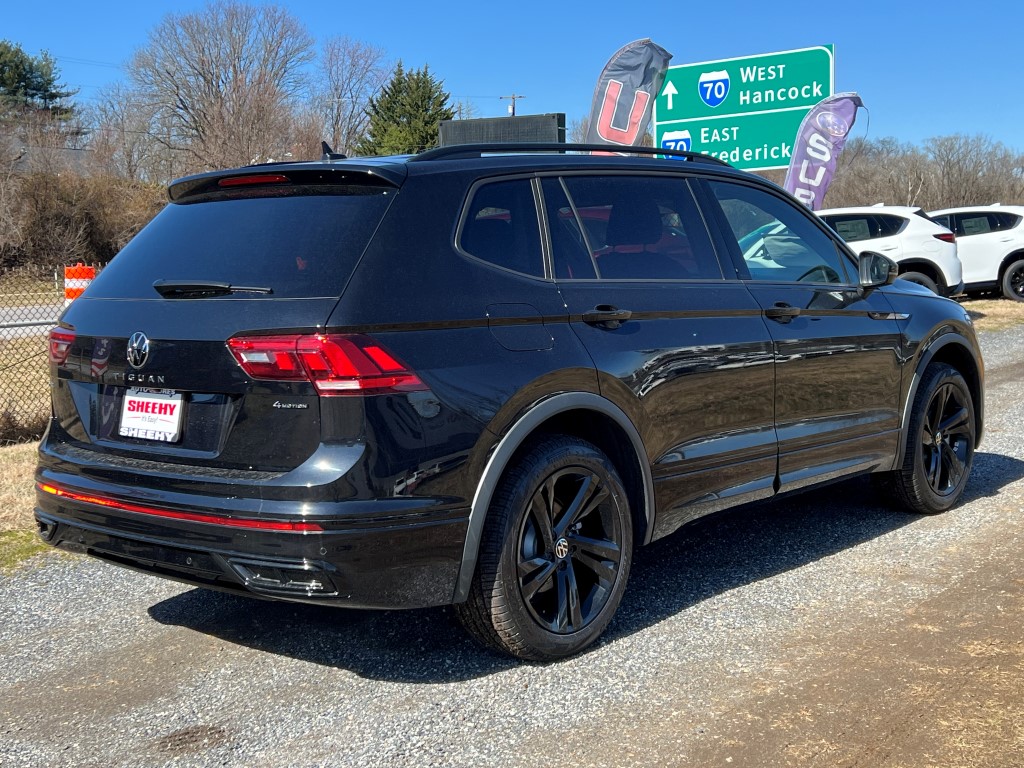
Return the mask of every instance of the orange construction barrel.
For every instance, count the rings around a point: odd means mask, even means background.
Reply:
[[[65,267],[64,285],[65,287],[65,307],[69,305],[73,300],[82,294],[95,277],[96,272],[95,268],[79,262],[75,265]]]

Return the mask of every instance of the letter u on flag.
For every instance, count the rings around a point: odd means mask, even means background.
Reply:
[[[834,174],[838,157],[844,146],[849,132],[855,121],[857,109],[864,106],[861,99],[856,92],[847,92],[825,98],[812,108],[801,122],[794,144],[791,162],[785,179],[784,188],[813,210],[821,209],[825,194]]]
[[[647,38],[627,44],[615,53],[604,67],[595,90],[586,138],[587,143],[635,146],[641,145],[652,114],[654,99],[662,84],[671,54]]]

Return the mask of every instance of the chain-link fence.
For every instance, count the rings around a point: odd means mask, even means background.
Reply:
[[[48,267],[34,265],[9,270],[0,274],[0,392],[0,445],[36,439],[41,435],[50,412],[50,398],[47,341],[47,333],[56,322],[65,304],[64,266]]]

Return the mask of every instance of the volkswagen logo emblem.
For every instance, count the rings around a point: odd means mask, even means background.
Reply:
[[[559,559],[563,559],[569,554],[569,544],[566,538],[560,538],[556,543],[554,549],[555,556]]]
[[[129,339],[127,350],[127,360],[130,366],[136,369],[142,368],[147,362],[149,351],[149,340],[143,332],[135,332]]]

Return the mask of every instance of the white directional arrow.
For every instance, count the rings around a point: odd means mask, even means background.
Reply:
[[[667,98],[667,107],[670,112],[673,108],[673,97],[679,93],[673,83],[674,82],[669,81],[663,90],[662,95]]]

